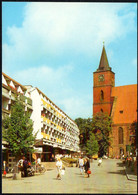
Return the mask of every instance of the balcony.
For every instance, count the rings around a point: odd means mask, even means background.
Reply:
[[[2,96],[9,98],[10,98],[9,95],[9,91],[7,89],[3,88],[2,89]]]
[[[27,97],[23,96],[25,95],[20,95],[20,100],[24,102],[25,102],[25,101]]]
[[[28,98],[27,99],[27,103],[31,106],[32,106],[32,99]]]
[[[10,114],[10,111],[4,108],[2,108],[2,113],[4,113],[8,115]]]
[[[50,139],[51,136],[50,135],[43,132],[41,132],[41,136],[42,134],[43,138]]]

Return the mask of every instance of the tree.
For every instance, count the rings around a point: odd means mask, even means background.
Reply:
[[[136,142],[137,128],[137,121],[136,120],[132,122],[129,129],[130,131],[131,146],[131,151],[135,156],[136,150],[137,144],[136,146],[137,142]]]
[[[89,141],[87,145],[87,141],[90,140],[90,136],[92,132],[95,136],[96,141],[97,140],[99,147],[99,155],[101,156],[105,154],[107,152],[111,142],[111,139],[109,135],[110,135],[111,131],[111,126],[112,122],[111,117],[107,114],[101,112],[94,114],[93,118],[83,119],[81,118],[75,119],[75,121],[77,124],[80,130],[80,147],[81,149],[86,151],[89,148],[87,148],[90,143]]]
[[[110,139],[109,135],[111,132],[111,126],[112,122],[111,117],[107,114],[100,112],[98,113],[97,113],[93,116],[92,121],[92,131],[95,135],[96,139],[98,142],[99,146],[99,150],[100,156],[105,155],[108,150],[109,147],[111,143],[111,139]]]
[[[92,130],[92,124],[91,126],[92,119],[90,118],[86,119],[78,118],[76,119],[75,120],[76,124],[77,124],[80,131],[80,147],[82,151],[86,151],[86,147],[87,139],[88,141],[90,137],[90,133]]]
[[[11,107],[11,115],[2,120],[3,139],[8,142],[11,152],[16,159],[17,160],[22,155],[26,155],[27,153],[31,153],[33,152],[33,148],[31,147],[34,143],[34,142],[36,135],[37,134],[33,135],[33,123],[29,116],[29,112],[25,112],[24,105],[18,99],[18,101],[16,100],[14,104]]]
[[[92,156],[93,155],[98,153],[99,149],[98,141],[95,139],[95,135],[92,133],[90,133],[90,138],[91,139],[87,140],[86,147],[87,154]]]

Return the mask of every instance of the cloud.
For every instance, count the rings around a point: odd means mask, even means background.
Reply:
[[[137,58],[136,58],[132,60],[132,65],[136,67],[137,67]]]
[[[92,97],[90,83],[88,87],[87,79],[89,75],[86,76],[87,68],[90,69],[89,65],[91,60],[89,58],[94,59],[98,57],[98,62],[100,57],[102,43],[104,40],[106,45],[113,42],[117,42],[125,37],[129,33],[136,30],[135,18],[136,8],[135,4],[125,3],[72,3],[28,2],[24,10],[24,19],[22,24],[20,27],[14,26],[9,26],[7,30],[7,34],[9,38],[8,42],[4,43],[2,46],[2,60],[3,72],[4,72],[22,84],[37,86],[42,91],[56,104],[71,117],[76,118],[80,116],[86,118],[92,116]],[[110,49],[109,53],[109,57],[114,55]],[[95,67],[95,63],[93,60],[92,63]],[[82,68],[84,72],[80,72]],[[80,87],[82,86],[87,86],[84,88]],[[78,77],[80,80],[76,81]]]
[[[68,113],[69,116],[72,116],[73,119],[75,119],[79,117],[84,118],[92,117],[92,97],[89,95],[84,94],[80,96],[78,95],[80,94],[77,95],[70,98],[66,98],[62,100],[62,107],[63,107],[65,112]]]
[[[49,66],[43,65],[42,66],[29,68],[22,71],[16,71],[12,74],[16,80],[20,80],[21,83],[25,85],[28,85],[28,83],[37,87],[42,86],[42,88],[48,89],[52,88],[54,91],[58,91],[56,89],[60,88],[61,86],[66,84],[68,81],[70,73],[73,71],[73,67],[70,63],[69,65],[65,65],[61,67],[57,68],[53,68]],[[41,88],[40,90],[42,90]]]
[[[64,56],[65,52],[76,54],[81,54],[91,56],[97,54],[97,50],[99,51],[101,48],[101,44],[104,40],[108,44],[114,41],[119,38],[123,37],[134,28],[134,14],[133,10],[128,10],[128,12],[123,12],[124,9],[128,9],[128,7],[132,7],[128,4],[100,3],[59,3],[37,2],[31,2],[33,3],[28,3],[25,9],[23,25],[20,28],[15,26],[10,27],[7,29],[8,37],[9,35],[10,44],[3,44],[3,50],[4,66],[6,67],[10,66],[10,61],[12,57],[14,64],[18,63],[18,67],[22,67],[24,63],[27,66],[30,62],[34,63],[40,59],[45,57],[46,58],[50,56]],[[118,14],[122,11],[122,15]]]
[[[47,96],[58,106],[67,114],[74,119],[80,116],[84,118],[91,117],[92,113],[92,107],[89,106],[92,105],[92,94],[82,94],[82,93],[78,88],[77,92],[74,88],[71,87],[70,82],[70,74],[71,76],[73,70],[73,66],[69,64],[70,65],[64,65],[62,68],[60,67],[56,69],[45,65],[38,67],[29,68],[29,69],[22,71],[16,71],[14,74],[10,75],[13,78],[18,81],[20,80],[20,83],[24,85],[28,85],[29,84],[37,87]]]

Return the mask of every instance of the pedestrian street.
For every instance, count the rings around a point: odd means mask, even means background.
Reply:
[[[105,159],[100,167],[96,165],[98,164],[98,160],[94,160],[91,164],[91,169],[92,173],[89,178],[85,178],[83,177],[85,176],[80,174],[80,169],[77,167],[66,167],[65,174],[60,181],[56,179],[57,173],[57,172],[56,168],[48,171],[43,174],[38,174],[34,176],[25,178],[21,178],[20,180],[12,180],[12,178],[8,178],[2,179],[2,193],[61,193],[59,194],[66,193],[83,193],[89,194],[93,193],[97,194],[101,193],[118,194],[136,194],[137,192],[137,182],[135,181],[131,181],[127,179],[124,169],[120,164],[121,160],[111,159],[105,160],[107,159]]]

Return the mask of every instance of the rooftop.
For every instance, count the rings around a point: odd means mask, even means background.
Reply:
[[[112,88],[112,92],[111,96],[115,98],[116,98],[113,104],[112,114],[111,115],[113,118],[113,123],[116,124],[127,123],[131,123],[135,121],[136,120],[137,122],[137,84],[133,84],[135,85],[130,85],[115,87]]]

